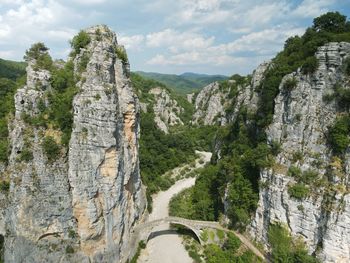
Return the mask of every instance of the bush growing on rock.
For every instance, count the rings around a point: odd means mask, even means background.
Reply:
[[[80,31],[72,40],[70,44],[73,49],[75,54],[79,54],[80,53],[80,49],[85,48],[86,48],[89,43],[91,42],[91,38],[88,33],[87,33],[84,31]]]
[[[316,57],[314,56],[313,56],[306,59],[305,62],[302,67],[302,71],[304,74],[308,74],[313,73],[315,72],[318,66],[318,61]]]
[[[289,78],[291,79],[287,79],[284,84],[283,87],[286,91],[290,91],[294,89],[297,85],[297,83],[298,83],[296,78]]]
[[[270,224],[268,232],[268,239],[271,246],[272,250],[271,256],[272,262],[281,263],[286,263],[284,262],[293,263],[297,263],[301,262],[306,263],[318,263],[319,261],[315,258],[309,255],[308,254],[304,244],[301,240],[293,238],[285,227],[279,224]]]
[[[309,188],[302,183],[298,183],[294,185],[290,185],[288,188],[288,192],[290,196],[298,200],[301,200],[307,197],[309,193]]]
[[[127,63],[128,61],[127,53],[126,52],[124,48],[125,47],[119,46],[115,49],[115,51],[117,56],[123,63]]]
[[[350,141],[349,132],[350,134],[350,116],[348,115],[343,115],[345,116],[338,117],[335,122],[333,126],[329,128],[328,139],[329,143],[331,146],[335,154],[339,155],[343,154],[348,147],[349,147]]]
[[[50,162],[54,161],[59,155],[60,153],[60,148],[58,144],[56,142],[54,138],[50,136],[45,136],[47,137],[44,137],[42,144],[43,149],[47,157]]]

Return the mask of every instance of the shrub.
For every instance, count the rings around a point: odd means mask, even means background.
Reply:
[[[296,122],[297,121],[301,121],[302,118],[302,114],[299,113],[295,115]]]
[[[5,139],[1,139],[0,142],[0,162],[5,162],[5,164],[8,160],[8,141],[5,136]]]
[[[281,143],[280,143],[276,141],[272,141],[270,145],[271,147],[271,153],[275,156],[277,156],[282,150]]]
[[[4,192],[8,192],[10,188],[10,183],[7,181],[0,181],[0,191]]]
[[[297,184],[289,186],[288,188],[288,192],[290,196],[296,199],[301,200],[307,197],[309,193],[309,188],[305,186],[305,185],[301,183],[297,183]]]
[[[99,41],[103,40],[102,39],[102,34],[100,29],[98,28],[95,32],[96,36],[96,40]]]
[[[344,153],[345,151],[348,147],[350,143],[349,133],[350,131],[350,119],[349,115],[345,115],[337,118],[336,121],[333,126],[329,128],[328,137],[328,141],[332,148],[335,154],[339,155]]]
[[[297,151],[295,152],[294,152],[292,156],[292,160],[293,162],[302,161],[303,159],[303,153],[301,151]]]
[[[300,203],[297,207],[298,210],[302,212],[304,211],[304,206],[301,204]]]
[[[59,155],[60,153],[60,148],[58,144],[56,142],[54,138],[50,136],[45,136],[47,137],[44,137],[42,144],[43,149],[47,157],[50,162],[54,161]]]
[[[241,245],[241,243],[240,239],[233,234],[234,233],[228,232],[227,234],[227,238],[224,244],[224,249],[234,252],[238,250],[238,249]]]
[[[71,245],[67,245],[69,246],[66,246],[65,251],[67,254],[73,254],[74,253],[74,249]]]
[[[86,48],[89,43],[91,42],[91,38],[88,33],[87,33],[84,31],[80,31],[72,40],[70,44],[71,44],[71,46],[74,50],[75,54],[76,54],[80,53],[80,49],[85,48]]]
[[[68,230],[68,234],[69,238],[72,238],[73,239],[77,237],[77,233],[71,228]]]
[[[296,178],[300,178],[302,174],[301,170],[299,170],[301,169],[295,166],[290,166],[288,170],[288,176],[294,177]]]
[[[86,52],[81,56],[78,66],[78,72],[80,72],[80,73],[86,70],[88,63],[90,59],[90,53]]]
[[[318,175],[319,175],[317,171],[313,170],[306,170],[308,171],[304,171],[302,176],[301,181],[307,184],[311,184],[312,183],[317,179]]]
[[[32,151],[28,148],[24,148],[26,149],[23,149],[19,156],[20,161],[23,161],[28,162],[32,160],[33,160],[33,155]]]
[[[302,67],[302,71],[305,75],[306,74],[314,73],[318,67],[318,61],[316,57],[315,56],[311,56],[306,59]]]
[[[283,86],[284,90],[289,91],[293,90],[297,85],[298,82],[296,78],[292,77],[294,78],[287,79],[284,84]]]
[[[350,57],[348,57],[344,62],[345,68],[345,72],[349,77],[350,73]]]
[[[123,63],[127,63],[128,61],[127,53],[126,52],[124,48],[125,47],[119,46],[115,49],[115,51],[117,56]]]
[[[286,263],[284,262],[293,263],[297,263],[301,262],[306,263],[318,263],[319,261],[315,258],[307,254],[304,243],[297,239],[293,239],[288,230],[282,225],[277,223],[278,224],[270,224],[268,231],[268,239],[272,249],[271,258],[272,262],[281,263]]]
[[[334,89],[334,93],[333,98],[335,98],[340,108],[345,110],[349,110],[350,106],[350,89],[341,87],[339,85],[335,85]]]

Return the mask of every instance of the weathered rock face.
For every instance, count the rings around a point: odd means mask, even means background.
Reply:
[[[249,85],[243,86],[237,86],[237,95],[232,99],[230,112],[227,112],[226,117],[229,123],[234,122],[239,112],[243,107],[247,109],[249,113],[254,114],[256,113],[259,98],[259,94],[258,90],[260,87],[261,83],[264,78],[264,74],[271,66],[271,62],[270,61],[260,64],[254,71]]]
[[[214,82],[203,88],[198,94],[195,100],[195,113],[193,117],[192,123],[196,124],[213,125],[218,123],[220,124],[224,124],[227,122],[225,114],[225,103],[231,103],[228,97],[229,90],[224,90],[220,89],[220,86],[218,82]]]
[[[172,99],[168,91],[165,89],[158,87],[150,90],[150,94],[154,95],[154,99],[155,101],[153,106],[153,110],[155,115],[155,122],[158,128],[165,133],[169,133],[169,127],[176,125],[183,125],[184,123],[180,118],[180,114],[184,112],[184,110],[178,103],[175,99]]]
[[[248,81],[247,85],[237,84],[235,80],[229,80],[227,85],[221,88],[219,83],[215,82],[207,86],[200,91],[195,100],[195,113],[193,117],[192,123],[196,124],[213,125],[215,124],[224,125],[235,120],[239,111],[243,107],[245,107],[252,113],[256,112],[258,100],[259,99],[257,90],[259,87],[264,76],[264,74],[271,64],[270,62],[264,62],[254,71],[250,83]],[[193,100],[193,94],[189,94],[191,101]]]
[[[91,38],[89,45],[78,53],[74,60],[75,74],[79,74],[81,80],[77,85],[80,90],[73,100],[74,117],[73,128],[68,152],[62,148],[58,158],[54,160],[48,160],[42,145],[45,135],[51,135],[59,144],[61,133],[56,130],[29,125],[25,120],[40,113],[38,103],[50,104],[46,94],[50,89],[50,72],[34,68],[35,61],[30,61],[27,70],[27,85],[16,92],[15,101],[16,111],[14,119],[10,124],[10,136],[12,147],[9,163],[6,172],[10,173],[11,182],[8,205],[5,214],[5,262],[124,262],[129,256],[129,238],[133,227],[142,216],[145,208],[145,199],[139,172],[138,146],[139,134],[139,103],[130,86],[128,62],[118,56],[116,50],[122,48],[117,44],[116,35],[106,27],[98,26],[85,30]],[[88,57],[86,69],[81,71],[79,64]],[[24,160],[22,153],[29,150],[33,157]],[[4,233],[0,222],[0,234]]]
[[[350,157],[349,153],[341,160],[333,156],[326,139],[328,129],[334,122],[336,117],[342,113],[335,102],[326,103],[323,98],[326,94],[333,94],[333,87],[337,83],[344,87],[348,87],[348,77],[344,73],[343,61],[350,56],[350,43],[341,43],[330,43],[318,49],[316,56],[319,61],[319,66],[315,73],[307,75],[297,72],[285,76],[280,86],[280,91],[275,100],[275,107],[273,121],[267,131],[268,139],[281,144],[282,151],[276,158],[276,163],[272,169],[266,170],[261,173],[261,182],[264,186],[260,191],[260,199],[255,218],[250,229],[250,234],[267,245],[267,231],[270,223],[281,222],[287,226],[293,235],[299,235],[304,239],[311,253],[315,252],[323,262],[350,262],[350,197],[348,189]],[[310,194],[306,199],[298,200],[289,195],[288,188],[296,183],[296,179],[288,175],[288,170],[291,165],[297,167],[303,172],[303,176],[307,176],[307,171],[312,171],[318,176],[309,188]],[[286,89],[284,85],[292,77],[298,82],[293,89]]]
[[[112,262],[118,262],[123,253],[127,253],[128,240],[132,227],[140,218],[145,206],[139,173],[138,154],[139,124],[139,103],[132,90],[125,63],[115,55],[114,49],[118,47],[115,35],[103,27],[99,27],[104,41],[92,41],[86,49],[91,55],[86,71],[81,76],[87,80],[78,84],[82,91],[74,98],[74,127],[70,143],[68,176],[72,189],[73,214],[77,221],[77,228],[81,241],[81,249],[83,253],[92,257],[97,261]],[[87,30],[92,39],[96,39],[96,27]],[[79,55],[74,62],[79,63]]]
[[[10,203],[6,213],[5,262],[39,262],[44,261],[53,262],[59,258],[65,258],[65,246],[75,246],[77,241],[68,237],[69,231],[75,228],[75,220],[72,213],[70,188],[67,175],[68,167],[66,160],[66,154],[62,152],[61,157],[53,162],[49,162],[41,145],[46,133],[59,136],[54,130],[30,127],[25,120],[37,116],[39,112],[38,105],[40,100],[47,102],[44,93],[51,89],[49,82],[50,74],[47,70],[33,70],[35,61],[30,61],[27,70],[27,85],[23,88],[18,90],[15,96],[15,103],[16,109],[14,118],[10,125],[10,137],[12,148],[7,171],[10,175],[11,185],[8,199]],[[22,160],[24,151],[33,155],[25,161]],[[80,256],[76,255],[73,260],[81,260]],[[52,253],[48,253],[51,247],[57,249],[52,249]]]

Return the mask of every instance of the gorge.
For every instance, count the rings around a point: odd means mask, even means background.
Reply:
[[[317,18],[304,34],[287,39],[283,50],[274,58],[259,65],[251,75],[241,76],[236,74],[225,80],[216,81],[187,97],[177,93],[163,83],[143,77],[131,71],[126,51],[118,42],[116,34],[106,26],[94,26],[81,31],[71,41],[72,50],[67,62],[52,59],[44,43],[36,43],[25,53],[26,71],[11,79],[1,79],[0,136],[0,259],[6,262],[137,262],[165,262],[162,258],[179,256],[176,262],[260,262],[262,258],[274,262],[350,262],[350,207],[349,186],[350,164],[350,23],[339,12],[330,12]],[[170,216],[202,221],[213,221],[240,234],[234,235],[202,229],[196,234],[202,242],[183,240],[177,235],[133,238],[138,226]],[[251,247],[243,243],[241,237],[250,239]],[[197,151],[208,152],[199,160]]]

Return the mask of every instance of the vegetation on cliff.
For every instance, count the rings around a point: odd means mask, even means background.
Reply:
[[[299,69],[305,74],[310,74],[317,68],[318,63],[314,55],[318,47],[332,41],[345,41],[350,42],[350,28],[345,16],[336,12],[326,14],[314,20],[313,26],[307,29],[304,35],[292,37],[287,40],[283,50],[272,61],[273,66],[268,69],[258,91],[259,95],[258,109],[256,114],[252,114],[242,107],[234,121],[228,127],[220,129],[216,141],[221,143],[220,154],[221,158],[201,173],[196,182],[194,188],[182,195],[177,197],[171,207],[185,207],[184,203],[190,203],[188,211],[173,209],[174,213],[194,219],[209,220],[219,220],[221,215],[224,211],[223,200],[226,199],[228,207],[225,211],[235,229],[244,230],[255,212],[258,200],[260,170],[272,166],[274,162],[274,155],[278,154],[280,148],[276,141],[268,145],[265,131],[266,127],[271,123],[274,110],[274,100],[279,91],[280,82],[284,76]],[[343,154],[349,145],[349,121],[347,115],[339,117],[329,132],[329,139],[335,152]],[[286,256],[290,262],[316,262],[313,258],[309,256],[304,248],[294,247],[290,243],[288,249],[282,249],[275,243],[274,252],[274,262],[286,262]],[[314,172],[310,171],[305,175],[301,176],[296,175],[297,184],[291,185],[288,192],[293,197],[297,199],[304,199],[309,193],[307,185],[315,179]],[[348,104],[348,91],[339,88],[335,90],[342,96],[334,95],[332,99],[336,99],[341,107]],[[272,226],[270,242],[287,239],[283,231]],[[284,88],[293,89],[295,84],[292,79]]]
[[[301,68],[304,74],[309,74],[316,70],[318,63],[314,55],[318,48],[319,47],[329,42],[339,42],[341,41],[350,42],[350,24],[346,17],[338,12],[330,12],[314,19],[313,25],[307,29],[303,36],[294,36],[286,40],[283,51],[280,52],[273,60],[273,67],[271,67],[265,75],[265,78],[261,85],[261,93],[258,114],[255,116],[257,124],[261,127],[266,127],[272,120],[274,105],[274,99],[277,95],[279,86],[283,77],[286,75],[295,71],[299,68]]]
[[[140,150],[140,163],[141,175],[143,182],[147,187],[147,192],[148,198],[152,194],[160,190],[164,190],[171,186],[172,182],[169,178],[161,176],[166,172],[180,165],[195,159],[195,150],[211,150],[212,141],[215,133],[216,127],[192,127],[188,125],[176,127],[172,128],[171,134],[166,134],[158,129],[154,120],[155,118],[153,110],[154,96],[149,93],[152,88],[161,87],[168,90],[166,86],[156,81],[143,78],[139,74],[132,73],[131,76],[132,83],[139,97],[141,102],[148,104],[147,108],[147,112],[141,112],[141,127]],[[191,106],[184,99],[172,94],[180,105],[181,107],[185,108],[185,113],[179,116],[188,123],[191,117]]]

